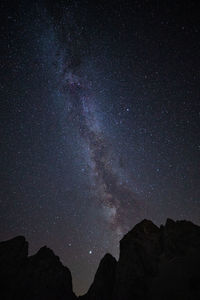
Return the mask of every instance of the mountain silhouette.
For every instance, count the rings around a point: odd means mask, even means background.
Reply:
[[[16,299],[25,300],[112,300],[195,300],[200,299],[200,227],[188,221],[175,221],[168,219],[165,225],[157,226],[149,220],[144,220],[138,224],[121,239],[120,244],[120,254],[118,262],[111,254],[106,254],[102,259],[97,270],[93,283],[86,294],[77,298],[72,289],[72,283],[71,272],[67,267],[63,266],[59,259],[50,248],[42,247],[34,256],[28,256],[28,243],[23,236],[19,236],[7,241],[0,242],[0,299],[5,300],[14,300]]]

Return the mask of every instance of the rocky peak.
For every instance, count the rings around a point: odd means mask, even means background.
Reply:
[[[72,290],[72,281],[71,274],[68,268],[63,266],[59,259],[52,250],[46,247],[42,247],[35,255],[28,257],[28,244],[24,237],[19,236],[13,239],[6,241],[0,243],[0,298],[6,300],[16,299],[25,300],[42,300],[46,299],[51,300],[75,300],[76,298]]]
[[[120,255],[118,263],[111,254],[106,254],[102,259],[96,272],[94,280],[87,293],[78,299],[83,300],[158,300],[162,299],[169,300],[187,300],[189,299],[196,300],[200,299],[200,277],[199,273],[200,265],[200,227],[188,221],[175,221],[167,219],[166,224],[158,227],[149,220],[144,220],[138,224],[129,232],[123,237],[120,243]],[[63,266],[59,259],[52,250],[45,246],[40,249],[35,255],[28,257],[28,244],[24,237],[19,236],[8,241],[0,243],[0,298],[6,300],[16,299],[25,300],[73,300],[77,299],[72,290],[72,280],[70,270]]]
[[[190,296],[197,300],[200,295],[200,291],[196,289],[195,291],[190,290],[190,286],[197,286],[196,284],[200,279],[198,271],[200,267],[200,227],[188,221],[175,221],[167,219],[166,224],[159,228],[150,221],[144,220],[135,226],[120,242],[120,256],[116,271],[116,280],[114,288],[113,300],[119,300],[123,299],[130,300],[162,299],[165,294],[166,299],[189,299]],[[194,281],[194,285],[190,284]]]
[[[151,221],[146,219],[141,222],[137,224],[134,228],[125,235],[120,242],[120,256],[124,254],[124,252],[132,250],[131,249],[131,248],[136,246],[136,244],[141,246],[145,248],[148,247],[148,243],[149,244],[151,248],[156,242],[156,245],[159,239],[160,233],[160,232],[159,228]]]
[[[43,261],[45,260],[49,262],[60,263],[61,265],[59,257],[55,255],[53,251],[49,248],[47,246],[43,246],[45,247],[40,248],[38,252],[34,255],[30,257],[30,261],[31,260],[35,259],[33,260],[40,262],[38,261]]]
[[[117,262],[115,258],[110,254],[106,254],[102,259],[100,262],[99,266],[95,275],[94,281],[88,291],[86,295],[80,297],[80,299],[85,300],[90,300],[94,299],[95,300],[110,300],[112,295],[114,283],[115,281],[115,274]]]

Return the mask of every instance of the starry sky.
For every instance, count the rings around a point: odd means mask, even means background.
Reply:
[[[88,289],[100,260],[107,251],[118,257],[118,244],[123,235],[142,219],[147,218],[159,225],[169,217],[176,219],[188,219],[200,225],[200,62],[199,58],[200,44],[197,1],[133,1],[123,0],[108,1],[64,0],[20,1],[1,1],[1,106],[1,140],[0,239],[4,240],[23,234],[29,242],[31,255],[44,245],[49,246],[72,271],[74,291],[80,295]]]

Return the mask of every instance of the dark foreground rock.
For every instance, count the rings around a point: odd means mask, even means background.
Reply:
[[[110,300],[112,296],[114,284],[115,282],[115,275],[117,262],[115,258],[111,255],[110,254],[106,254],[101,261],[99,266],[95,275],[94,281],[87,293],[87,294],[78,298],[81,300],[93,300],[91,299],[100,300]]]
[[[125,300],[134,299],[145,299],[147,291],[147,285],[146,281],[148,277],[154,276],[157,272],[158,268],[158,259],[161,252],[160,235],[160,231],[158,227],[154,225],[151,221],[144,220],[144,221],[134,227],[128,234],[124,236],[120,243],[120,256],[119,261],[117,266],[115,287],[114,290],[113,299],[127,299]]]
[[[124,236],[120,243],[120,255],[118,263],[110,254],[106,254],[101,261],[95,276],[94,281],[86,294],[78,299],[83,300],[192,300],[200,300],[200,227],[188,221],[175,221],[168,219],[165,225],[158,227],[148,220],[144,220],[138,224],[129,232]],[[71,274],[68,268],[64,267],[57,256],[51,250],[46,247],[41,248],[34,256],[28,257],[28,244],[24,237],[19,236],[11,240],[0,243],[0,300],[74,300],[78,298],[73,294]]]
[[[120,256],[116,272],[116,279],[113,296],[112,300],[119,300],[123,299],[130,300],[145,300],[149,299],[154,300],[162,299],[168,300],[191,299],[195,300],[200,299],[200,228],[192,223],[185,221],[179,221],[175,222],[168,219],[165,226],[157,227],[151,221],[145,220],[135,226],[120,242]]]
[[[5,300],[16,300],[14,299],[27,300],[75,300],[76,298],[72,290],[72,283],[71,274],[68,268],[64,267],[57,256],[51,250],[46,247],[41,248],[35,256],[28,257],[28,244],[25,240],[25,238],[20,236],[11,240],[0,243],[0,299]]]
[[[138,224],[128,233],[124,237],[120,243],[120,257],[115,267],[114,278],[114,283],[111,279],[111,285],[103,288],[103,282],[107,281],[106,275],[107,271],[103,272],[99,280],[96,279],[97,273],[95,277],[94,282],[85,297],[81,297],[81,300],[100,300],[98,299],[121,300],[200,300],[200,227],[188,221],[175,221],[168,219],[165,226],[158,227],[148,220],[144,220]],[[107,296],[101,292],[103,290],[109,292]],[[104,296],[99,297],[100,293]]]

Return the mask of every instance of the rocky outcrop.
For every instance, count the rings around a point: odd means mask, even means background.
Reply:
[[[151,221],[145,220],[135,226],[120,242],[120,256],[116,271],[116,279],[113,296],[112,300],[119,300],[123,299],[130,300],[164,299],[168,300],[175,299],[200,299],[200,275],[199,271],[200,267],[200,228],[192,223],[187,221],[179,221],[175,222],[168,219],[165,226],[157,227]]]
[[[158,267],[158,258],[161,253],[160,236],[160,231],[158,227],[154,225],[151,221],[144,220],[139,224],[136,225],[128,234],[124,236],[120,243],[120,254],[119,261],[117,266],[115,287],[114,292],[113,299],[117,300],[126,299],[126,300],[133,299],[142,299],[146,296],[147,284],[146,282],[147,278],[156,274]]]
[[[200,227],[188,221],[175,221],[168,219],[165,225],[158,227],[148,220],[144,220],[138,224],[129,232],[124,236],[120,243],[120,255],[118,263],[110,254],[106,254],[101,261],[95,276],[94,281],[86,294],[78,298],[81,300],[161,300],[200,300]],[[11,240],[0,243],[0,299],[7,300],[71,300],[77,299],[72,290],[72,283],[71,274],[68,268],[64,267],[57,256],[49,248],[45,247],[41,248],[35,255],[28,257],[28,244],[24,237],[19,236]]]
[[[158,300],[162,299],[167,300],[195,300],[200,299],[200,227],[188,221],[175,221],[168,219],[165,225],[158,227],[148,220],[144,220],[138,224],[129,232],[124,236],[120,243],[120,255],[118,263],[113,263],[113,269],[109,264],[109,260],[103,259],[96,274],[94,281],[87,294],[79,299],[84,300]]]
[[[17,299],[24,300],[65,300],[75,300],[76,298],[72,290],[72,283],[71,274],[68,268],[64,267],[57,256],[53,252],[53,251],[46,247],[41,248],[35,255],[28,257],[28,243],[26,242],[24,237],[16,237],[14,239],[0,243],[0,299],[7,300],[13,300]]]
[[[99,266],[95,275],[94,281],[90,288],[89,289],[86,295],[79,297],[80,300],[93,300],[91,299],[100,300],[110,300],[112,296],[115,279],[115,274],[117,262],[115,258],[111,255],[110,254],[106,254],[101,261]]]
[[[186,254],[191,254],[199,249],[200,249],[200,227],[188,221],[176,221],[176,222],[170,219],[168,219],[165,226],[161,226],[160,230],[161,230],[162,237],[163,243],[163,253],[165,254],[166,258],[171,259],[174,257],[188,255]]]
[[[200,227],[193,224],[193,223],[186,221],[179,221],[175,222],[172,220],[168,219],[165,226],[161,226],[162,248],[163,246],[162,254],[159,258],[159,272],[153,277],[149,283],[148,299],[155,300],[159,299],[168,300],[195,300],[200,299]]]
[[[17,237],[12,239],[8,241],[6,241],[0,242],[0,298],[3,299],[14,299],[12,298],[14,291],[14,286],[16,286],[15,281],[16,283],[16,278],[18,278],[18,274],[20,269],[23,268],[27,261],[28,251],[28,244],[25,239],[24,237],[20,236]]]

